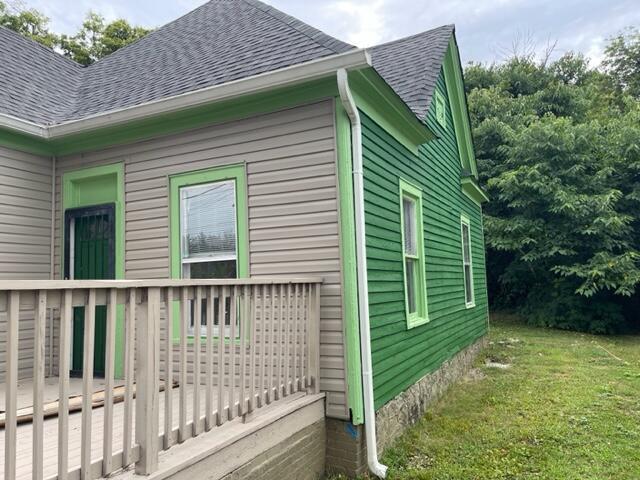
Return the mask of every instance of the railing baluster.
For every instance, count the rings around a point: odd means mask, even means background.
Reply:
[[[108,297],[106,325],[105,380],[104,424],[103,451],[103,459],[102,470],[103,476],[110,474],[112,470],[113,414],[113,398],[114,378],[115,356],[115,345],[117,302],[117,289],[110,289]]]
[[[194,310],[194,320],[193,347],[194,352],[193,363],[193,413],[193,437],[199,435],[200,411],[200,373],[201,367],[200,363],[201,351],[201,326],[202,304],[202,292],[200,287],[195,287]]]
[[[290,367],[291,359],[290,355],[291,353],[290,343],[291,337],[290,333],[291,323],[291,304],[292,300],[291,293],[291,283],[287,283],[287,288],[286,305],[285,326],[285,372],[284,377],[285,381],[284,390],[284,396],[290,395],[292,383],[290,380]]]
[[[164,379],[165,398],[164,413],[164,433],[163,448],[166,449],[170,448],[172,444],[173,416],[173,319],[173,288],[169,287],[166,289],[165,304],[165,344]]]
[[[292,322],[293,330],[293,374],[292,376],[293,380],[292,391],[293,393],[297,392],[299,388],[298,384],[299,380],[298,371],[298,350],[299,336],[298,332],[299,314],[299,304],[300,286],[296,282],[294,290],[294,310]]]
[[[128,466],[133,462],[132,455],[133,408],[134,368],[134,351],[137,292],[135,288],[129,288],[127,298],[125,322],[125,356],[124,369],[125,383],[124,406],[123,435],[123,466]]]
[[[187,408],[187,342],[189,315],[189,310],[188,287],[182,287],[181,292],[180,319],[180,339],[179,362],[180,381],[179,388],[179,442],[184,442],[187,438],[186,428]]]
[[[270,354],[268,358],[269,363],[268,392],[268,403],[271,403],[274,399],[274,390],[273,386],[274,378],[274,364],[276,352],[275,349],[275,322],[276,324],[275,315],[276,305],[275,296],[276,288],[275,284],[271,284],[270,300],[271,304],[270,327]]]
[[[159,340],[160,314],[160,289],[156,287],[148,287],[147,292],[146,305],[141,305],[137,324],[138,332],[136,347],[137,358],[136,369],[137,394],[136,401],[136,441],[140,449],[140,455],[135,467],[136,474],[149,475],[157,469],[158,461],[159,405],[159,374],[160,344]]]
[[[243,307],[239,316],[240,355],[240,371],[239,376],[240,380],[239,391],[239,415],[244,415],[246,412],[246,397],[245,393],[246,371],[246,364],[247,358],[245,348],[246,350],[247,324],[248,326],[247,318],[249,315],[249,310],[250,306],[249,301],[248,289],[245,284],[242,288],[242,294]]]
[[[277,363],[276,386],[276,399],[282,398],[283,394],[282,366],[283,360],[283,332],[284,310],[284,285],[280,284],[279,286],[278,305],[279,305],[278,312],[277,346],[276,348],[277,352],[276,357]]]
[[[311,285],[308,330],[307,342],[309,346],[309,364],[308,373],[310,380],[310,388],[312,393],[319,393],[320,371],[320,359],[319,344],[320,330],[319,326],[320,322],[320,286],[316,284]]]
[[[71,320],[73,315],[72,298],[72,290],[64,290],[64,294],[61,298],[62,304],[60,309],[59,354],[58,362],[59,368],[59,405],[58,428],[58,480],[67,480],[68,476],[68,441],[69,433],[68,429],[69,403],[69,373]]]
[[[207,297],[206,320],[206,366],[205,373],[206,377],[205,382],[205,430],[208,431],[213,427],[213,420],[212,416],[213,410],[213,328],[215,312],[214,313],[215,303],[214,299],[217,294],[217,287],[209,287]]]
[[[250,360],[250,370],[249,377],[250,381],[249,388],[249,397],[248,412],[254,412],[256,405],[255,389],[256,377],[256,353],[257,341],[256,332],[257,314],[256,310],[257,304],[257,288],[251,285],[248,286],[250,306],[250,311],[248,327],[250,330],[249,338]]]
[[[260,398],[260,407],[264,406],[268,401],[268,393],[265,389],[266,364],[267,360],[266,356],[267,344],[266,314],[267,306],[266,298],[267,290],[267,286],[262,284],[261,293],[260,312],[261,316],[260,329],[260,343],[261,341],[260,350],[260,367],[261,371],[260,376],[260,392],[259,390]]]
[[[308,373],[306,360],[308,356],[307,351],[308,344],[307,339],[307,329],[309,305],[308,304],[308,298],[309,284],[302,284],[302,296],[301,303],[302,301],[301,334],[301,389],[307,389],[307,383]]]
[[[236,339],[237,302],[238,300],[238,288],[236,284],[231,288],[230,311],[230,330],[229,349],[230,353],[229,358],[229,390],[228,388],[229,408],[228,412],[229,416],[229,420],[233,420],[236,416],[235,401],[235,377]]]
[[[225,347],[225,320],[226,298],[229,289],[225,286],[221,288],[221,294],[219,298],[218,319],[218,394],[217,426],[221,425],[225,422],[224,407],[224,397],[225,361],[224,349]]]
[[[92,407],[94,356],[95,326],[96,290],[91,287],[88,294],[88,299],[85,306],[84,325],[83,360],[83,386],[81,430],[81,466],[80,475],[82,480],[91,480],[92,429]]]
[[[46,325],[47,301],[47,292],[44,290],[38,290],[36,296],[34,343],[33,376],[33,428],[32,469],[32,478],[35,480],[42,480],[43,476],[44,430],[44,391],[45,369],[45,347]]]
[[[16,476],[16,452],[17,430],[17,396],[18,374],[18,344],[20,295],[18,291],[11,291],[7,293],[8,299],[7,314],[8,318],[7,328],[6,351],[6,366],[5,381],[6,385],[5,398],[5,462],[4,467],[5,479],[14,479]]]

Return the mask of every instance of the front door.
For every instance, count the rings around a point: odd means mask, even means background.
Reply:
[[[103,205],[65,210],[65,278],[76,280],[90,280],[115,279],[115,208],[114,204]],[[85,307],[75,307],[73,315],[73,336],[72,345],[71,374],[81,376],[83,371],[84,323]],[[106,305],[96,306],[95,318],[94,375],[104,377],[105,367],[106,324]]]

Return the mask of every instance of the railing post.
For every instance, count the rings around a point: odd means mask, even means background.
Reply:
[[[309,316],[308,337],[307,339],[309,351],[308,366],[308,372],[311,382],[308,391],[311,393],[319,393],[320,389],[319,383],[320,369],[320,351],[319,347],[320,335],[320,284],[311,284],[311,289],[309,299]]]
[[[143,475],[149,475],[157,469],[158,462],[159,410],[159,379],[160,345],[160,287],[151,287],[147,289],[146,302],[141,304],[139,312],[136,318],[137,322],[136,341],[136,363],[135,367],[136,375],[136,441],[140,449],[140,456],[135,467],[135,473]]]

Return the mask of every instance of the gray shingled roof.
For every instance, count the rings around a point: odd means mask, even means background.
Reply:
[[[88,67],[83,67],[45,47],[4,28],[0,27],[0,96],[0,112],[45,125],[81,118],[176,95],[333,55],[346,52],[355,48],[257,0],[213,0]],[[452,27],[447,26],[371,49],[373,66],[421,120],[425,115]]]
[[[83,68],[78,64],[29,39],[4,27],[0,27],[0,112],[41,124],[46,124],[62,117],[72,107]]]
[[[424,119],[428,111],[443,60],[447,50],[450,38],[454,31],[454,25],[446,25],[422,33],[370,48],[373,66],[376,70],[410,108],[419,119]]]

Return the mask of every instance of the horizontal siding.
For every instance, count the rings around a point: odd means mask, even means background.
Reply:
[[[76,169],[124,161],[125,169],[126,223],[125,270],[127,279],[164,278],[169,277],[169,234],[168,177],[173,174],[231,164],[245,164],[248,184],[250,263],[250,276],[288,276],[311,275],[323,277],[325,282],[321,291],[321,389],[327,392],[329,415],[341,418],[348,417],[345,393],[344,348],[341,306],[341,270],[338,231],[337,188],[333,103],[327,100],[320,103],[137,143],[58,159],[58,193],[62,173]],[[56,276],[60,276],[60,225],[57,221],[55,249]],[[57,196],[57,219],[61,218],[61,199]]]
[[[50,258],[52,165],[49,157],[37,156],[0,147],[0,280],[25,279],[50,279]],[[34,337],[33,311],[22,311],[20,316],[19,335],[19,377],[24,378],[32,374],[32,356]],[[6,343],[6,312],[0,312],[0,379],[4,379]]]
[[[436,369],[446,360],[486,332],[487,304],[485,277],[484,241],[481,226],[481,209],[461,192],[460,181],[461,168],[451,115],[447,101],[446,130],[435,121],[433,111],[428,114],[428,124],[440,138],[422,146],[418,156],[408,151],[370,118],[363,114],[363,140],[366,232],[375,404],[377,409],[396,396],[424,375]],[[423,192],[423,214],[427,295],[429,323],[407,330],[405,310],[400,215],[399,177],[419,186]],[[461,212],[471,219],[472,251],[476,307],[465,308],[460,225]],[[436,88],[447,97],[442,74]]]

